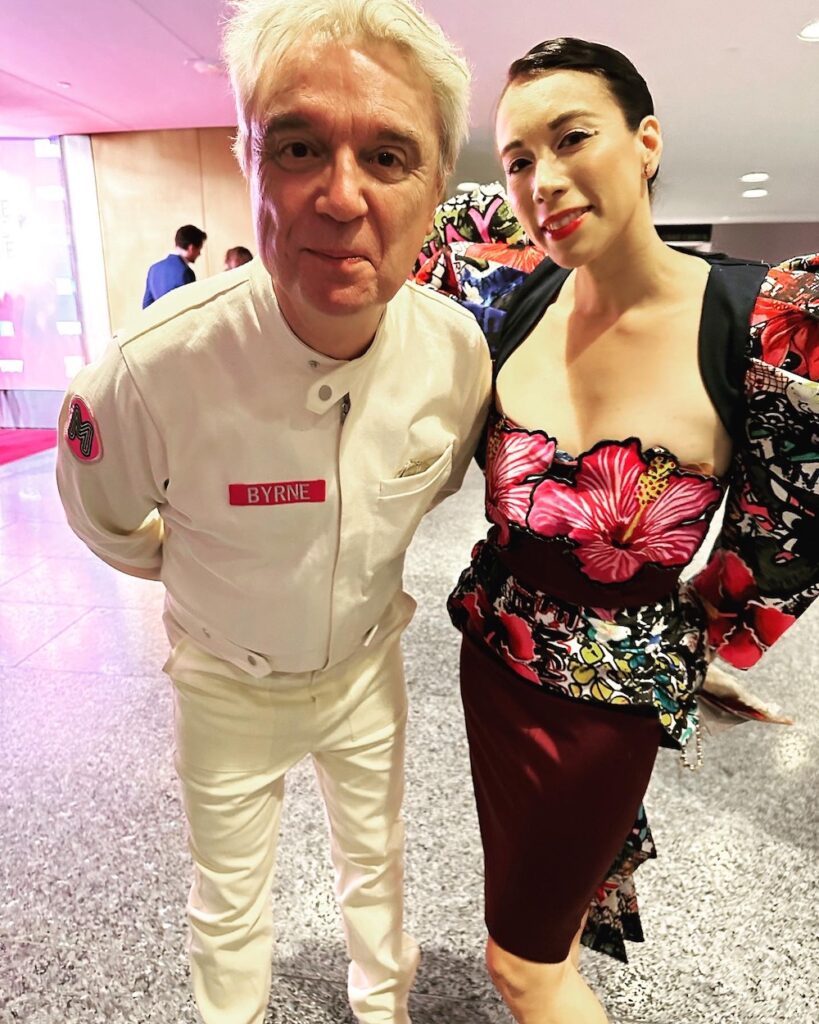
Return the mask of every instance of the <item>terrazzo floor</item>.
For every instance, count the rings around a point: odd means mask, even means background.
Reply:
[[[65,526],[53,481],[52,451],[0,468],[0,1023],[10,1024],[186,1024],[198,1019],[188,993],[184,907],[190,872],[172,762],[169,685],[159,669],[164,659],[160,586],[118,575],[89,555]],[[681,773],[675,756],[663,751],[646,801],[660,855],[638,873],[647,943],[632,950],[628,967],[584,951],[584,971],[616,1024],[767,1024],[819,1022],[819,934],[815,897],[819,871],[816,795],[819,746],[819,609],[808,614],[752,674],[753,687],[793,712],[798,723],[791,729],[747,725],[706,742],[705,764],[700,774]],[[444,598],[483,527],[480,476],[473,468],[461,493],[427,517],[408,558],[407,582],[420,607],[405,642],[411,709],[406,813],[408,924],[424,951],[411,1005],[414,1024],[498,1024],[510,1020],[487,981],[482,967],[481,861],[455,677],[458,637],[446,622]],[[274,898],[277,938],[268,1024],[352,1024],[344,993],[345,958],[331,886],[323,813],[308,763],[290,775]]]

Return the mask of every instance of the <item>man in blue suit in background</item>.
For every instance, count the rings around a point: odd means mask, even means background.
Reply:
[[[175,250],[162,260],[155,263],[148,270],[144,297],[141,306],[146,308],[164,294],[174,289],[193,282],[196,278],[192,266],[200,254],[207,236],[205,232],[193,225],[184,225],[177,230],[175,238]]]

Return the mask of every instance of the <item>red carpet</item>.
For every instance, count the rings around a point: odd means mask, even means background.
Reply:
[[[46,450],[55,446],[57,442],[57,429],[49,428],[44,429],[0,429],[0,465],[12,462],[33,454]]]

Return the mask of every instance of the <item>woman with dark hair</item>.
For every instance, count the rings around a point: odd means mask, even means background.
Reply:
[[[513,64],[497,112],[496,133],[511,205],[534,246],[547,257],[535,267],[510,246],[453,245],[423,269],[421,278],[453,291],[479,314],[494,354],[495,400],[483,450],[489,530],[450,598],[451,618],[463,634],[461,683],[486,869],[487,962],[493,979],[519,1024],[603,1024],[607,1015],[577,970],[580,939],[625,959],[622,938],[642,938],[629,875],[654,850],[641,807],[659,744],[699,752],[698,705],[707,668],[716,653],[739,669],[751,666],[819,593],[818,451],[815,416],[819,408],[819,283],[810,258],[774,270],[733,260],[708,261],[675,251],[661,241],[651,221],[650,194],[662,153],[662,135],[646,83],[622,53],[573,38],[545,41]],[[723,529],[706,567],[692,581],[680,582],[727,491]],[[749,698],[744,712],[765,718]]]

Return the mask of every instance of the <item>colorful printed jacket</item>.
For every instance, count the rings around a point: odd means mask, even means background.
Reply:
[[[749,669],[819,595],[819,254],[795,258],[768,271],[754,306],[745,345],[744,374],[744,412],[735,445],[723,526],[706,566],[690,581],[709,613],[708,640],[711,652],[737,668]],[[427,240],[416,265],[415,280],[451,295],[476,314],[494,354],[507,310],[519,286],[545,257],[511,227],[508,204],[498,202],[498,184],[443,203],[436,216],[437,232]],[[450,241],[464,235],[464,224],[482,226],[482,240]],[[499,221],[502,242],[496,241],[495,220]]]

